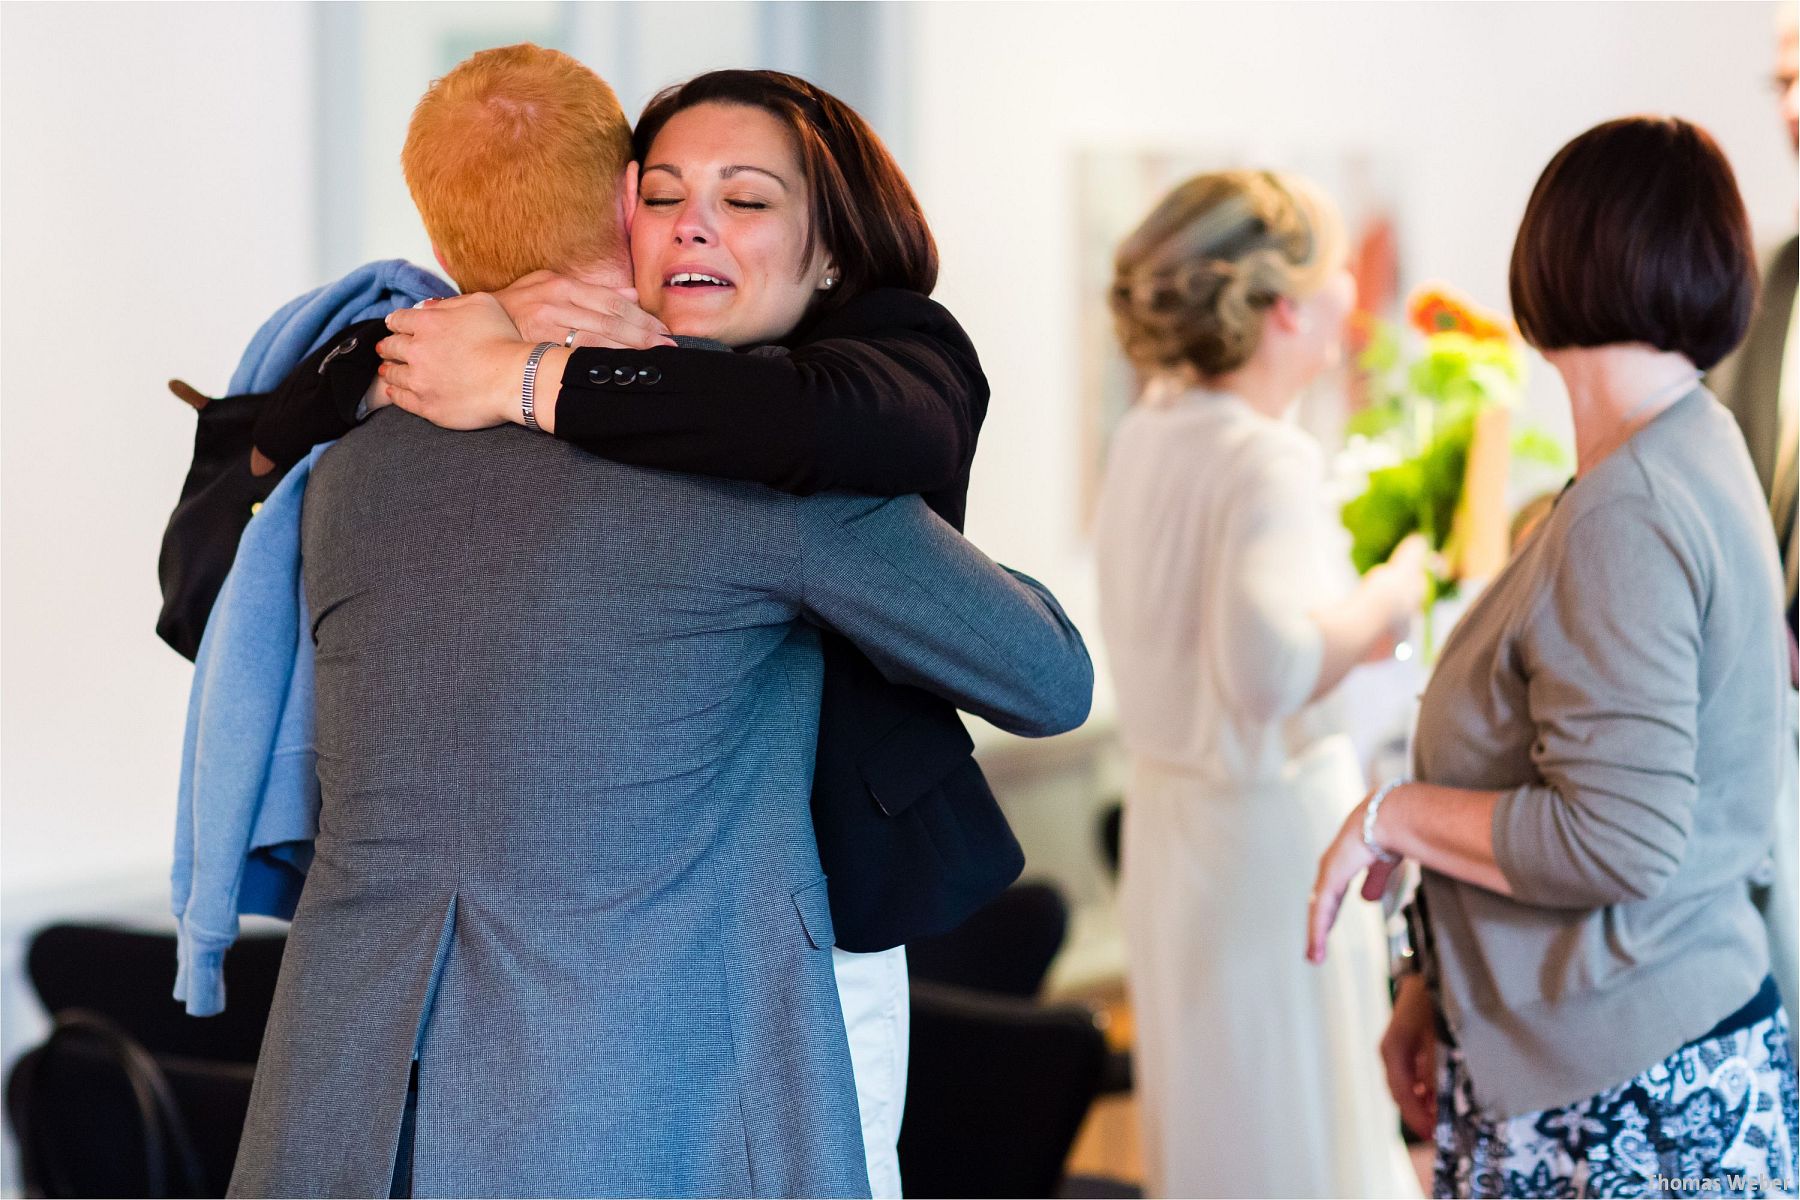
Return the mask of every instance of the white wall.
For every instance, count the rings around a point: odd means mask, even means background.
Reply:
[[[994,391],[971,494],[969,532],[986,550],[1045,579],[1097,643],[1091,553],[1078,521],[1080,366],[1077,337],[1074,154],[1083,146],[1267,147],[1266,167],[1311,148],[1363,147],[1398,162],[1412,187],[1404,199],[1403,284],[1442,277],[1491,306],[1506,308],[1505,272],[1514,230],[1536,176],[1561,143],[1600,120],[1639,111],[1674,112],[1709,127],[1732,159],[1762,241],[1793,230],[1796,178],[1772,93],[1774,8],[1769,3],[1260,3],[1170,4],[938,3],[908,7],[916,47],[910,169],[940,243],[944,268],[939,294],[975,337]],[[1539,363],[1538,388],[1559,397],[1549,370]],[[1096,710],[1111,706],[1105,684]]]
[[[189,461],[195,417],[163,387],[172,375],[219,390],[257,323],[308,284],[312,247],[310,19],[302,5],[22,5],[3,11],[4,323],[0,370],[4,568],[0,597],[4,683],[0,737],[0,867],[7,892],[140,866],[165,868],[189,667],[155,637],[157,543]]]

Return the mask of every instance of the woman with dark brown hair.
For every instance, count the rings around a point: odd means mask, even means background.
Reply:
[[[1437,1129],[1436,1193],[1448,1196],[1794,1194],[1797,1100],[1788,1028],[1747,884],[1769,851],[1775,800],[1793,730],[1782,728],[1786,685],[1780,573],[1757,480],[1735,422],[1698,381],[1744,335],[1756,289],[1749,226],[1728,162],[1706,131],[1676,118],[1637,117],[1607,122],[1572,140],[1548,164],[1528,203],[1510,264],[1511,298],[1522,333],[1562,375],[1571,403],[1579,469],[1540,528],[1475,602],[1448,640],[1424,697],[1415,742],[1415,780],[1388,782],[1354,810],[1320,863],[1307,941],[1315,962],[1350,883],[1366,872],[1362,894],[1377,896],[1402,857],[1423,868],[1413,920],[1419,972],[1403,977],[1382,1052],[1393,1094],[1415,1130]]]

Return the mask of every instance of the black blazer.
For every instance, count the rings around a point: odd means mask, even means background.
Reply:
[[[575,351],[558,397],[556,436],[615,461],[753,481],[800,494],[835,488],[885,496],[918,493],[946,522],[962,527],[970,469],[989,392],[975,349],[943,306],[915,293],[885,288],[865,295],[800,330],[787,346],[739,354],[683,349]],[[948,931],[1014,881],[1024,866],[1024,855],[972,756],[972,743],[952,705],[923,691],[890,683],[847,641],[827,631],[824,637],[824,681],[812,811],[839,947],[872,952]],[[346,432],[378,361],[373,348],[386,329],[379,321],[356,326],[304,362],[268,397],[226,397],[203,408],[193,469],[164,539],[162,636],[191,658],[254,500],[314,445]],[[256,480],[246,464],[251,439],[280,469]]]

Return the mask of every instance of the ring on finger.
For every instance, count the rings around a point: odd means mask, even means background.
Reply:
[[[570,328],[564,340],[563,344],[565,348],[572,348],[580,333],[578,329],[574,328]]]

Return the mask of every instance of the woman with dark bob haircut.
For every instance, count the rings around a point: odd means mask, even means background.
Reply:
[[[634,293],[543,270],[498,291],[501,337],[481,325],[482,308],[447,305],[407,315],[408,333],[382,341],[393,401],[443,427],[467,429],[521,421],[518,362],[535,343],[551,343],[536,373],[535,421],[544,433],[616,462],[746,480],[801,494],[834,489],[887,497],[919,493],[937,515],[959,530],[988,388],[973,345],[950,313],[929,298],[939,270],[936,247],[922,208],[894,159],[864,119],[833,95],[792,74],[730,69],[702,75],[657,94],[633,131],[630,245]],[[950,702],[890,680],[847,640],[827,630],[811,810],[837,943],[833,955],[856,1079],[872,1193],[899,1195],[897,1144],[906,1077],[908,997],[904,943],[946,932],[1013,882],[1024,856],[972,756],[972,743]],[[354,355],[304,362],[271,399],[256,445],[278,465],[298,459],[314,441],[337,437],[377,371],[374,347],[388,332],[374,322]]]
[[[1401,858],[1417,860],[1423,878],[1411,912],[1418,972],[1404,976],[1381,1050],[1394,1096],[1414,1129],[1437,1131],[1436,1194],[1444,1196],[1633,1196],[1733,1190],[1734,1176],[1765,1195],[1794,1193],[1797,1099],[1789,1032],[1748,881],[1768,854],[1784,754],[1791,753],[1780,573],[1757,478],[1734,420],[1698,381],[1743,336],[1755,301],[1755,272],[1748,221],[1728,162],[1707,132],[1679,118],[1637,117],[1607,122],[1574,139],[1551,160],[1532,193],[1511,257],[1510,290],[1521,331],[1564,378],[1574,420],[1578,473],[1543,523],[1467,612],[1446,644],[1424,697],[1415,740],[1415,779],[1381,786],[1353,812],[1320,863],[1307,952],[1316,960],[1350,883],[1365,873],[1363,895],[1378,896]]]

